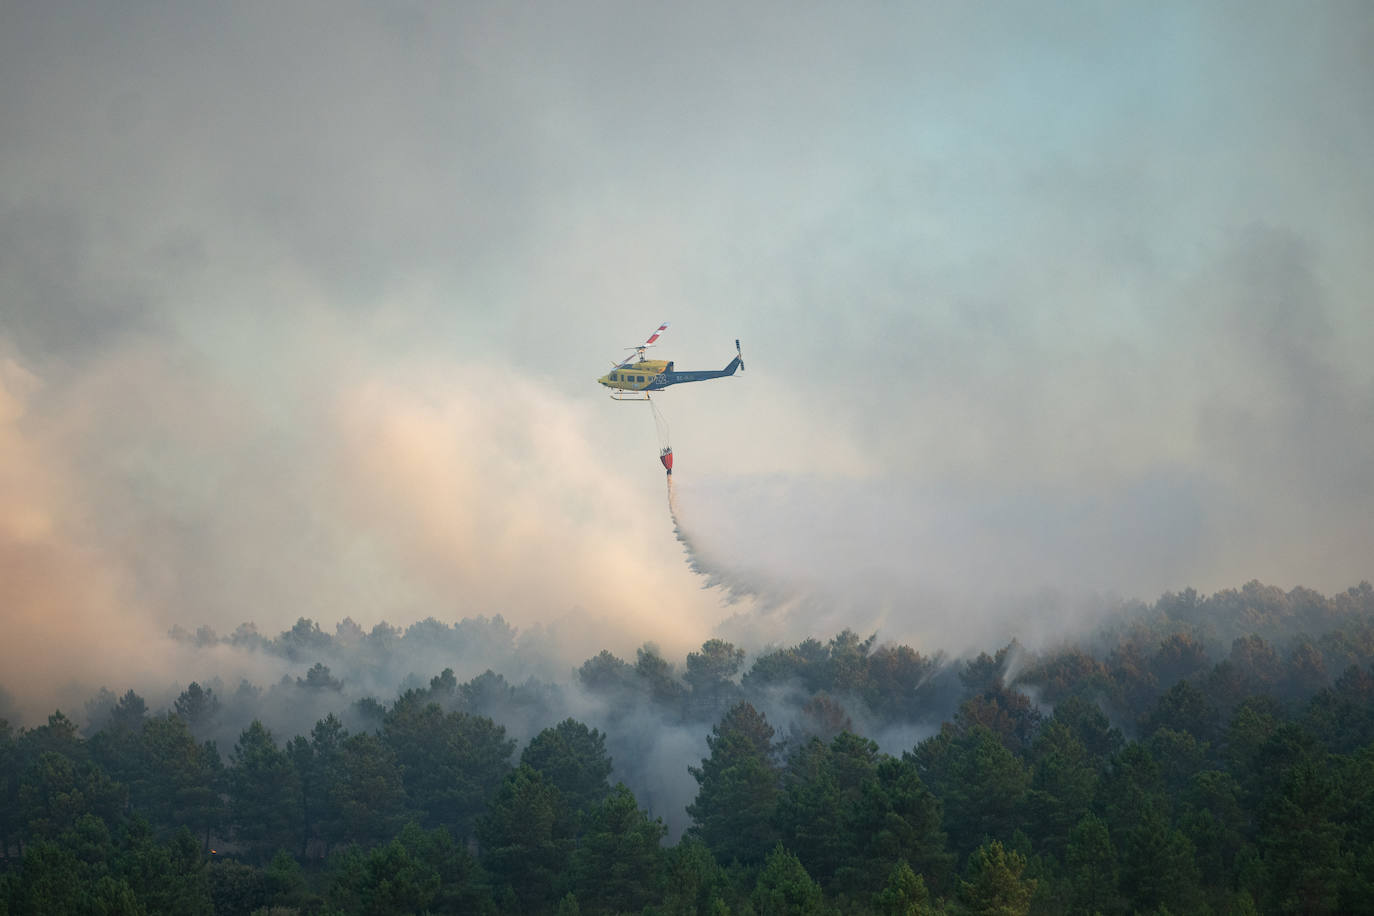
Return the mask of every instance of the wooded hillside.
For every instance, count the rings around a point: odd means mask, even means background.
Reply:
[[[104,691],[87,705],[84,728],[60,710],[32,728],[0,721],[0,913],[825,913],[1357,913],[1374,911],[1374,597],[1369,583],[1335,596],[1250,585],[1210,596],[1176,593],[1114,619],[1077,643],[1031,652],[1015,642],[960,660],[848,632],[756,653],[713,639],[677,665],[646,646],[630,661],[605,651],[585,661],[566,685],[529,678],[514,684],[493,670],[461,683],[449,668],[393,697],[358,696],[346,686],[368,663],[382,668],[415,637],[462,655],[464,639],[499,657],[506,625],[498,620],[325,633],[311,621],[243,648],[289,659],[302,673],[269,686],[190,683],[167,709],[151,709],[138,693]],[[307,731],[282,734],[263,724],[278,707],[321,713]],[[181,633],[185,640],[244,643],[244,629],[232,637]],[[673,797],[673,778],[691,786],[686,798]]]

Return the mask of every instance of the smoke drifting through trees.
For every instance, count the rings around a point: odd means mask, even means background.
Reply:
[[[384,700],[357,688],[393,679],[423,648],[465,663],[480,653],[516,666],[535,649],[500,618],[361,630],[346,620],[329,635],[308,619],[270,639],[246,625],[223,639],[206,629],[173,637],[208,662],[254,656],[288,672],[269,688],[188,685],[165,711],[133,691],[103,691],[86,706],[86,737],[59,711],[34,728],[0,727],[0,776],[11,802],[0,808],[0,899],[14,912],[95,912],[90,896],[163,901],[149,912],[205,912],[210,906],[167,902],[173,895],[229,908],[329,905],[351,914],[419,861],[427,901],[467,899],[458,909],[540,913],[570,899],[592,911],[635,911],[665,899],[668,911],[702,911],[702,895],[741,907],[799,894],[844,912],[889,912],[904,900],[947,913],[1014,896],[1014,913],[1067,901],[1084,910],[1281,911],[1300,896],[1320,912],[1354,912],[1367,897],[1369,756],[1374,730],[1374,589],[1367,582],[1334,596],[1251,584],[1211,595],[1168,594],[1076,644],[1032,651],[1015,643],[957,661],[847,631],[753,654],[714,638],[677,665],[646,645],[630,661],[603,650],[561,682],[510,681],[490,669],[464,682],[449,668]],[[297,705],[335,709],[295,736],[265,727],[261,715]],[[233,736],[229,754],[200,739],[226,730]],[[884,746],[864,737],[919,729]],[[230,719],[256,717],[233,734]]]
[[[1302,588],[1289,592],[1255,584],[1205,597],[1192,592],[1166,595],[1152,605],[1136,605],[1079,642],[1033,650],[1013,642],[963,659],[844,631],[825,641],[809,638],[787,647],[739,646],[713,638],[678,663],[647,643],[627,659],[606,650],[570,669],[544,631],[520,631],[499,617],[464,619],[452,625],[430,618],[403,629],[381,623],[368,632],[346,619],[330,633],[306,618],[272,638],[246,623],[224,637],[207,628],[172,632],[186,681],[141,689],[135,698],[151,712],[175,710],[199,739],[212,739],[225,754],[252,720],[259,720],[280,740],[305,734],[331,713],[355,734],[379,729],[385,711],[410,690],[450,710],[492,718],[519,745],[569,716],[604,731],[615,768],[613,779],[626,781],[642,805],[667,822],[675,838],[687,824],[685,811],[698,789],[686,768],[706,755],[709,728],[734,703],[745,698],[766,715],[786,747],[850,730],[873,739],[888,753],[901,754],[951,719],[971,692],[987,694],[971,714],[993,723],[1028,714],[994,689],[1001,683],[1050,709],[1071,695],[1087,696],[1132,735],[1163,691],[1178,679],[1207,680],[1207,694],[1217,704],[1249,683],[1296,701],[1329,684],[1351,666],[1367,666],[1374,655],[1374,591],[1366,584],[1329,598]],[[127,712],[134,692],[122,683],[66,702],[63,709],[93,734]]]

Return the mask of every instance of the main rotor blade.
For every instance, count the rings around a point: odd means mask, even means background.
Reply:
[[[669,323],[664,321],[650,336],[645,343],[634,347],[626,347],[625,349],[635,352],[637,354],[641,353],[646,347],[654,345],[657,340],[668,327]],[[618,369],[630,365],[636,357],[632,356],[616,364],[612,367]]]
[[[661,334],[668,328],[669,324],[668,322],[663,322],[646,341],[645,346],[654,344]]]

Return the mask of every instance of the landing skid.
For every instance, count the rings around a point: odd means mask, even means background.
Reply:
[[[618,401],[649,401],[650,399],[648,392],[620,391],[613,391],[610,395],[611,398]]]

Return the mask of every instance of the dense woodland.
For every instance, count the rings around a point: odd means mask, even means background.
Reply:
[[[517,683],[492,670],[463,683],[447,668],[386,698],[351,689],[404,652],[412,631],[342,625],[331,636],[306,619],[273,640],[244,629],[224,638],[204,630],[178,638],[266,654],[297,665],[299,673],[268,687],[192,682],[163,710],[133,692],[103,692],[87,705],[83,724],[58,711],[30,728],[0,722],[0,914],[811,913],[1374,913],[1374,591],[1368,583],[1332,597],[1253,584],[1205,597],[1189,591],[1131,609],[1075,643],[1031,652],[1016,643],[958,660],[848,632],[753,654],[714,639],[676,665],[648,646],[626,660],[605,651],[583,662],[570,685],[528,677]],[[459,656],[501,631],[503,622],[422,623],[414,639]],[[318,716],[298,734],[272,730],[270,713],[288,708]],[[678,802],[662,791],[655,769],[688,781],[691,791]]]

